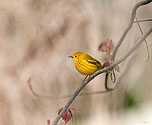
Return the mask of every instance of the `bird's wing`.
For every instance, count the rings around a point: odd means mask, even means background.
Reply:
[[[90,56],[88,56],[87,59],[84,59],[89,63],[95,65],[98,67],[102,67],[101,63],[97,60]]]
[[[95,60],[91,60],[87,59],[86,61],[91,64],[93,64],[97,66],[97,67],[101,67],[101,65],[99,61]]]

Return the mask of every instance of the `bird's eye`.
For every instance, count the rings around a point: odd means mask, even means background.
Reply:
[[[76,55],[75,57],[77,57]]]

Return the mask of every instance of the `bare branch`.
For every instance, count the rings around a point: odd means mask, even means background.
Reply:
[[[119,76],[114,83],[114,84],[109,87],[108,86],[108,80],[107,82],[108,77],[109,76],[105,77],[105,87],[108,92],[112,91],[113,89],[114,91],[120,81],[122,77],[125,73],[128,68],[130,62],[135,55],[132,54],[129,58],[127,62],[123,68],[120,74],[119,75]]]
[[[130,21],[127,27],[123,33],[119,41],[118,42],[118,43],[115,48],[111,59],[112,60],[114,61],[117,51],[120,46],[125,38],[127,34],[131,28],[134,22],[134,19],[136,15],[136,10],[141,6],[148,4],[152,2],[152,0],[144,0],[139,2],[134,6],[134,7],[132,11],[132,12],[131,16]]]
[[[143,22],[148,22],[152,21],[152,18],[147,18],[149,19],[142,19],[138,20],[140,19],[134,21],[134,23]]]
[[[110,66],[106,67],[103,69],[99,70],[89,77],[88,78],[84,83],[85,84],[83,84],[77,89],[73,95],[69,100],[63,109],[60,113],[56,118],[54,122],[53,121],[53,125],[56,125],[57,123],[63,115],[64,113],[68,108],[77,96],[86,85],[97,76],[100,74],[112,69],[114,69],[112,68],[119,64],[125,60],[130,56],[132,52],[134,52],[137,47],[143,42],[148,35],[150,35],[150,34],[152,31],[152,27],[135,43],[135,44],[123,57],[116,61],[112,64]]]
[[[148,44],[146,40],[147,39],[144,40],[145,42],[147,53],[147,57],[146,61],[149,61],[149,51]],[[138,27],[142,35],[143,35],[143,32],[141,27],[138,21],[137,23]],[[137,21],[137,16],[136,19]]]
[[[28,86],[33,95],[40,98],[51,100],[58,100],[65,99],[71,97],[72,97],[73,94],[69,94],[60,96],[53,96],[43,95],[36,92],[33,88],[31,82],[31,76],[27,81]],[[101,91],[91,91],[81,92],[78,96],[92,95],[99,94],[107,93],[109,91],[105,91],[99,90]]]
[[[69,95],[57,96],[50,96],[39,94],[36,92],[34,90],[31,83],[31,77],[30,77],[27,82],[29,88],[33,95],[34,95],[41,98],[51,100],[55,100],[68,98],[72,96],[73,95]]]

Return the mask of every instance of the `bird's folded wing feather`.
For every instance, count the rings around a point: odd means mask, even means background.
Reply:
[[[98,67],[102,67],[101,66],[100,62],[94,59],[94,60],[89,59],[85,60],[89,63],[94,65]]]

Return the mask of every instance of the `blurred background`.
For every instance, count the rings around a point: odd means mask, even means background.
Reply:
[[[85,76],[78,73],[75,68],[73,60],[67,57],[77,51],[82,51],[89,54],[103,63],[108,57],[98,50],[98,47],[102,41],[108,38],[113,40],[115,46],[128,23],[132,8],[140,0],[119,0],[115,1],[109,0],[19,0],[15,0],[11,2],[8,0],[1,0],[0,3],[0,109],[0,125],[46,125],[49,118],[51,122],[56,118],[59,109],[65,105],[68,99],[48,100],[44,98],[40,98],[33,95],[28,86],[27,81],[31,77],[31,84],[36,92],[43,95],[56,96],[71,94],[81,85]],[[144,42],[134,53],[134,57],[130,61],[126,71],[117,88],[113,91],[106,94],[92,95],[77,97],[71,106],[72,107],[76,108],[77,111],[73,111],[73,118],[72,125],[79,125],[130,125],[132,124],[137,125],[152,124],[152,119],[151,115],[152,109],[151,107],[152,103],[152,76],[152,61],[151,48],[152,34],[147,38],[150,54],[150,58],[148,62],[144,61],[147,59],[147,52]],[[130,47],[140,38],[141,34],[136,23],[131,30],[117,53],[116,59],[118,59],[125,54]],[[95,78],[83,91],[93,91],[104,90],[104,73]],[[151,4],[150,4],[138,9],[137,16],[139,19],[152,18],[151,14],[152,10]],[[144,33],[152,26],[152,22],[147,22],[145,23],[140,23]],[[120,72],[126,65],[126,61],[120,65]]]

